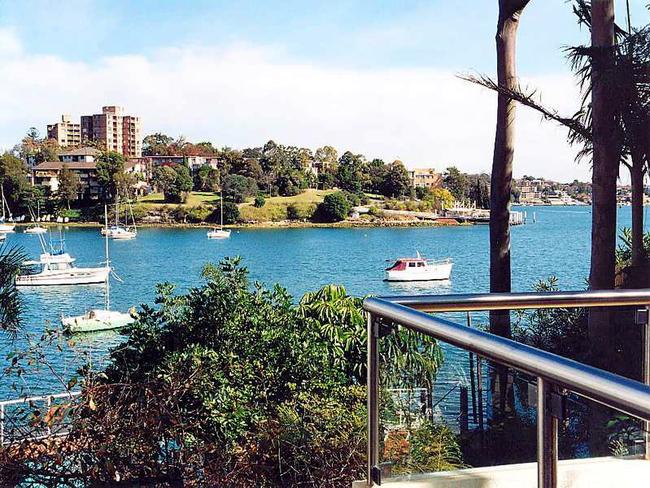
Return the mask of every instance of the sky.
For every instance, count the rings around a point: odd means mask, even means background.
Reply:
[[[142,118],[144,134],[161,132],[196,142],[210,140],[216,145],[239,148],[260,146],[270,139],[283,144],[316,148],[326,144],[388,161],[400,159],[409,167],[431,167],[441,170],[454,164],[465,172],[490,172],[493,146],[496,98],[492,93],[457,78],[458,73],[495,73],[494,39],[498,0],[307,1],[130,0],[70,0],[62,1],[0,0],[0,148],[9,149],[34,125],[44,135],[46,124],[56,122],[63,112],[78,116],[100,112],[103,105],[119,105]],[[544,102],[566,114],[577,108],[579,95],[562,51],[564,46],[588,43],[588,32],[578,27],[567,0],[532,0],[522,15],[518,41],[518,70],[523,84],[538,89]],[[523,107],[518,112],[514,176],[533,175],[561,181],[590,180],[589,162],[574,163],[575,150],[566,144],[566,132]],[[650,22],[645,0],[630,0],[632,23],[640,26]],[[623,23],[625,2],[617,0],[617,20]]]

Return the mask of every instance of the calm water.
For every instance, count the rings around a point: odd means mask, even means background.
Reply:
[[[131,306],[152,302],[155,295],[154,284],[165,281],[176,283],[181,290],[201,283],[199,273],[205,263],[218,261],[227,256],[241,256],[253,279],[269,284],[282,283],[295,297],[329,283],[343,283],[351,294],[376,294],[487,292],[489,287],[488,226],[441,228],[307,229],[268,229],[235,231],[229,240],[207,240],[204,229],[141,229],[136,240],[110,243],[112,263],[123,282],[112,282],[112,308],[125,311]],[[513,261],[513,291],[530,291],[534,281],[557,275],[561,289],[583,289],[589,266],[591,207],[528,208],[529,221],[536,212],[537,222],[512,228]],[[47,323],[57,323],[61,314],[72,315],[81,314],[90,306],[102,307],[104,298],[103,287],[46,288],[23,291],[25,330],[39,337]],[[434,284],[390,284],[382,280],[387,259],[415,254],[416,250],[431,258],[453,257],[455,265],[450,282]],[[33,394],[63,390],[56,378],[73,375],[79,356],[64,347],[62,353],[52,346],[48,353],[55,371],[42,370],[17,381]],[[104,258],[104,242],[97,229],[71,229],[65,231],[67,250],[76,257],[79,265],[95,265]],[[90,355],[94,361],[100,361],[108,347],[118,344],[123,338],[112,331],[79,337],[76,349]],[[452,381],[451,376],[465,369],[466,354],[448,348],[446,353],[445,382]],[[8,243],[23,246],[30,255],[37,256],[39,252],[38,237],[16,232],[7,239]],[[9,389],[15,378],[1,378],[0,383],[0,398],[16,396]],[[630,209],[619,209],[619,226],[630,226]],[[0,337],[0,345],[6,353],[13,346],[8,337]]]

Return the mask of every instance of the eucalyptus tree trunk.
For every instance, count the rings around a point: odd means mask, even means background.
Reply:
[[[590,288],[594,290],[614,289],[615,275],[616,217],[617,210],[616,199],[616,191],[620,146],[616,138],[615,102],[612,83],[608,83],[607,72],[613,64],[614,28],[614,0],[593,0],[591,6],[592,24],[591,41],[594,50],[592,72],[593,165],[592,184],[592,214]],[[607,369],[612,367],[613,352],[610,337],[613,332],[611,324],[611,313],[607,310],[592,309],[589,315],[589,333],[591,360],[597,366]]]
[[[490,214],[490,292],[511,292],[510,228],[509,224],[515,130],[515,101],[499,93],[498,98],[496,130],[491,179]],[[512,89],[517,87],[516,59],[516,38],[521,14],[530,0],[499,0],[499,13],[496,37],[497,67],[497,80],[499,85]],[[509,312],[493,311],[490,315],[490,332],[506,337],[511,337]]]
[[[511,292],[510,208],[515,131],[515,115],[516,101],[499,93],[498,98],[496,130],[491,178],[490,211],[490,292]],[[511,89],[517,88],[516,59],[516,38],[521,14],[530,0],[499,0],[499,13],[496,37],[497,69],[497,80],[499,85]],[[492,411],[492,420],[498,420],[514,410],[514,401],[507,368],[497,367],[491,377]],[[490,311],[490,332],[505,337],[511,337],[510,316],[508,311]]]

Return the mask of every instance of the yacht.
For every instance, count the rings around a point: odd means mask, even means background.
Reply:
[[[120,240],[129,240],[137,237],[137,228],[130,203],[128,207],[132,221],[132,226],[124,225],[126,226],[121,226],[119,220],[119,203],[116,203],[115,218],[115,224],[111,226],[104,226],[101,230],[101,234],[110,238]],[[127,223],[128,217],[128,213],[125,217],[125,224]]]
[[[35,222],[40,222],[40,202],[37,201],[37,213],[35,217],[30,207],[30,212],[32,219],[35,223],[31,225],[24,230],[24,233],[31,234],[43,234],[47,233],[47,229],[41,226]]]
[[[450,258],[438,261],[431,260],[423,258],[418,251],[416,257],[397,259],[393,265],[385,270],[385,281],[422,281],[449,280],[452,271],[453,263]]]
[[[221,192],[220,195],[220,225],[218,228],[216,227],[208,231],[207,234],[208,239],[225,239],[230,237],[231,231],[223,228],[223,197]]]
[[[2,216],[0,219],[0,233],[5,233],[14,232],[15,226],[13,223],[13,218],[4,194],[4,190],[2,185],[0,185],[0,189],[2,200]],[[7,212],[9,216],[9,220],[11,223],[7,223],[6,218]]]
[[[37,234],[43,251],[38,260],[24,262],[23,266],[29,269],[37,268],[33,273],[24,273],[22,269],[20,273],[16,278],[16,286],[46,286],[99,284],[105,282],[110,272],[109,266],[93,267],[76,267],[74,258],[65,251],[63,238],[61,239],[59,249],[55,249],[50,242],[49,249],[42,234]]]
[[[134,322],[133,314],[110,310],[110,275],[107,274],[105,280],[106,285],[105,304],[105,309],[91,309],[82,315],[68,317],[62,316],[61,321],[65,331],[72,334],[75,333],[92,332],[116,329],[124,327]],[[107,232],[105,235],[106,266],[110,269],[109,250],[108,240],[109,236]],[[105,206],[105,226],[108,230],[107,208]]]

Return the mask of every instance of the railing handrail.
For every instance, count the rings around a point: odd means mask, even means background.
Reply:
[[[639,305],[646,305],[650,303],[650,289],[638,289],[634,290],[599,290],[577,291],[537,292],[509,293],[459,294],[435,295],[413,295],[380,297],[384,301],[404,305],[414,309],[431,312],[510,310],[533,308],[550,308],[563,307],[567,308],[588,307],[605,307]]]
[[[55,394],[26,397],[21,397],[9,400],[4,400],[0,401],[0,406],[5,406],[24,403],[37,402],[47,401],[49,399],[69,398],[73,398],[80,395],[82,391],[72,391],[68,392]]]
[[[457,324],[451,321],[432,316],[418,310],[380,298],[367,298],[364,302],[364,309],[373,314],[382,317],[411,329],[480,355],[488,359],[538,377],[542,377],[558,385],[595,401],[645,420],[650,420],[650,387],[636,381],[544,351],[487,332]]]

